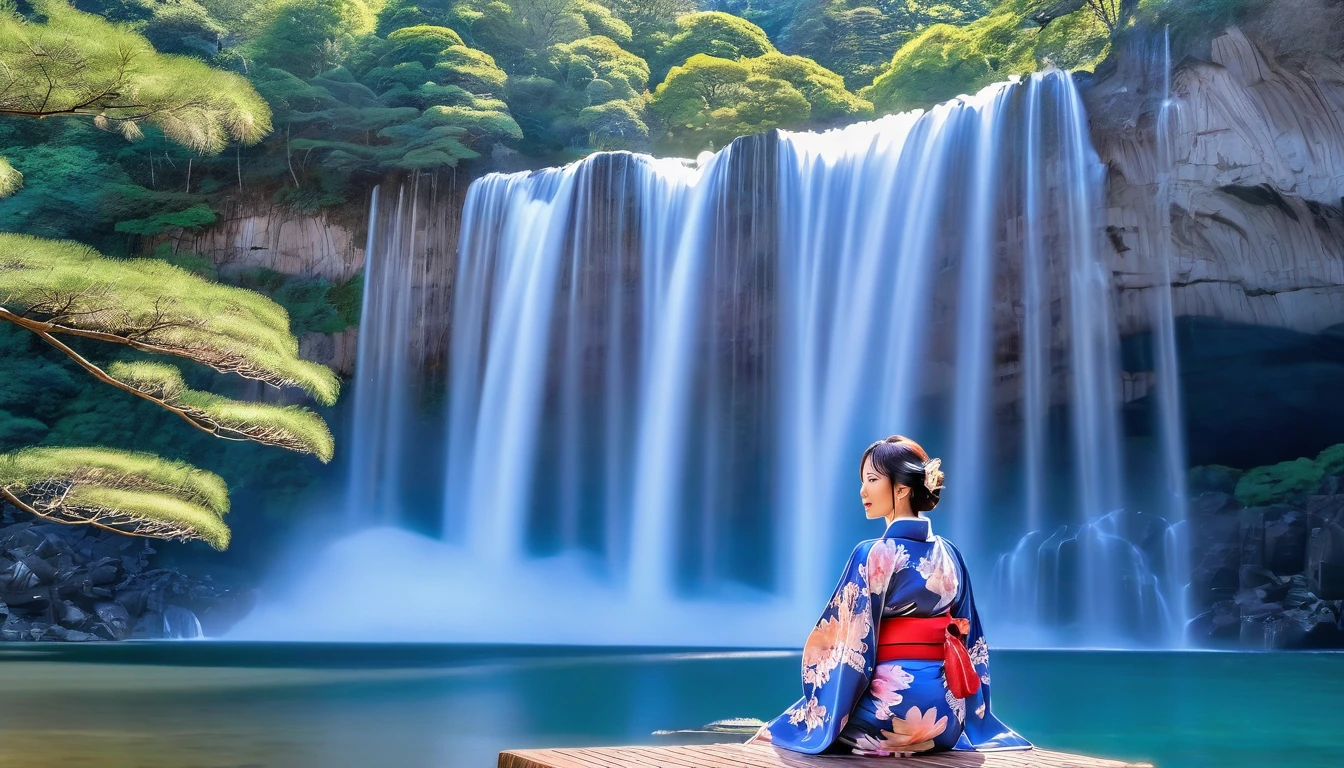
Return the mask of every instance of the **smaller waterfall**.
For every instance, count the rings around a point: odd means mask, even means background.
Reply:
[[[1156,384],[1159,420],[1157,427],[1162,451],[1166,509],[1162,512],[1170,519],[1184,522],[1188,518],[1187,455],[1183,432],[1184,417],[1179,384],[1179,365],[1176,345],[1172,285],[1172,268],[1175,257],[1171,220],[1174,198],[1172,186],[1175,169],[1175,133],[1180,121],[1179,103],[1172,98],[1171,75],[1170,28],[1164,30],[1162,56],[1162,94],[1156,127],[1158,191],[1155,197],[1157,212],[1156,220],[1162,222],[1157,258],[1160,265],[1160,285],[1169,287],[1154,292],[1153,324]],[[1174,614],[1180,618],[1167,642],[1178,647],[1186,645],[1185,624],[1188,617],[1188,605],[1184,593],[1191,574],[1187,528],[1183,522],[1170,527],[1170,556],[1163,576],[1175,606]]]
[[[1000,557],[994,572],[995,581],[1013,607],[1011,630],[1017,643],[1028,645],[1076,645],[1100,647],[1164,646],[1183,629],[1183,620],[1167,596],[1164,583],[1172,553],[1173,525],[1154,515],[1117,510],[1085,523],[1060,526],[1052,531],[1035,530],[1021,538],[1014,549]],[[1090,581],[1094,574],[1104,574],[1105,583]]]
[[[195,613],[188,609],[173,605],[165,605],[163,612],[163,637],[169,639],[204,639],[205,637],[199,620]]]
[[[1076,520],[1053,531],[1036,515],[1030,530],[996,565],[996,582],[1005,603],[1024,608],[1011,621],[1013,638],[1025,644],[1099,643],[1122,648],[1136,643],[1172,647],[1184,647],[1187,616],[1185,592],[1190,572],[1187,526],[1186,457],[1171,290],[1161,288],[1151,291],[1151,366],[1156,413],[1154,455],[1143,463],[1155,479],[1140,474],[1131,482],[1163,488],[1153,503],[1156,514],[1135,511],[1131,499],[1118,491],[1121,468],[1115,410],[1104,406],[1119,401],[1113,387],[1120,377],[1109,361],[1115,357],[1107,276],[1096,272],[1097,259],[1091,256],[1074,260],[1073,319],[1074,337],[1073,396],[1085,418],[1074,422],[1075,456],[1082,462]],[[1157,160],[1153,182],[1156,219],[1163,227],[1146,241],[1153,245],[1140,255],[1152,271],[1154,286],[1171,286],[1174,255],[1171,226],[1176,129],[1180,120],[1179,103],[1172,97],[1169,33],[1154,52],[1139,58],[1146,69],[1142,77],[1157,96],[1153,139]],[[1026,454],[1037,457],[1041,418],[1028,389]],[[1026,494],[1029,516],[1043,492],[1036,475],[1044,466],[1033,461]],[[1029,379],[1036,368],[1035,332],[1024,330],[1024,358]],[[1034,227],[1029,220],[1025,254],[1028,267],[1034,263]],[[1035,299],[1025,299],[1029,330],[1037,327],[1030,315]],[[1074,254],[1095,248],[1095,241],[1079,242]],[[1091,205],[1074,209],[1085,215],[1097,208]],[[1070,201],[1087,199],[1081,187]],[[1027,156],[1036,157],[1029,142]],[[1028,184],[1036,177],[1027,169]],[[1090,223],[1075,232],[1092,230]]]
[[[418,414],[429,386],[425,362],[442,353],[447,333],[434,318],[444,312],[455,230],[450,212],[452,185],[435,177],[415,175],[388,192],[376,186],[371,193],[365,254],[364,286],[349,438],[340,442],[346,449],[345,519],[350,525],[405,524],[436,495],[422,479],[437,458],[437,435],[425,435],[425,426]]]

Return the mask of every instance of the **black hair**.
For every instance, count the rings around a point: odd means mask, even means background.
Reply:
[[[915,441],[900,435],[892,435],[869,446],[863,453],[860,463],[860,472],[870,456],[875,470],[892,481],[892,505],[895,509],[895,486],[898,482],[912,488],[911,509],[918,514],[932,510],[939,502],[942,488],[938,487],[931,491],[925,487],[925,467],[929,460],[927,452]]]

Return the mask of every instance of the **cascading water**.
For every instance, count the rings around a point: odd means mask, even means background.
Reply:
[[[1123,504],[1118,358],[1108,273],[1098,251],[1101,167],[1090,145],[1081,102],[1068,74],[1050,71],[937,106],[819,134],[785,132],[742,139],[698,163],[603,152],[563,168],[480,178],[467,193],[449,303],[412,310],[406,280],[427,262],[413,238],[386,245],[417,205],[376,200],[356,395],[351,509],[371,525],[402,519],[408,487],[423,491],[428,475],[399,468],[411,389],[402,357],[414,313],[449,333],[441,448],[412,453],[442,455],[439,539],[383,529],[339,542],[285,600],[256,611],[235,636],[796,645],[814,621],[852,544],[880,527],[863,519],[856,499],[858,458],[867,443],[895,432],[914,436],[944,460],[949,483],[934,524],[961,545],[981,581],[1004,543],[1046,524],[1098,521]],[[1076,586],[1071,613],[1100,638],[1134,617],[1114,569],[1146,567],[1116,556],[1108,538],[1083,536],[1086,557],[1054,557],[1047,578]],[[1061,618],[1041,597],[1045,547],[1002,558],[1003,598],[985,605],[1010,632],[1022,595],[1034,598],[1027,621],[1037,629]],[[341,605],[377,604],[377,625],[349,624]],[[517,594],[527,595],[527,611],[504,607]]]
[[[162,613],[163,627],[163,637],[169,639],[201,639],[205,637],[199,620],[195,613],[188,609],[172,605],[166,605]]]

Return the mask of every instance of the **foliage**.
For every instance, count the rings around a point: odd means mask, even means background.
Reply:
[[[700,10],[694,0],[611,0],[608,4],[616,16],[629,25],[631,32],[631,40],[628,49],[646,61],[676,32],[676,22],[679,17]]]
[[[0,495],[31,512],[63,522],[85,522],[113,530],[161,538],[202,539],[218,550],[226,549],[231,535],[222,517],[229,511],[228,490],[219,476],[179,462],[167,461],[151,454],[92,448],[31,448],[0,456]]]
[[[962,94],[970,94],[987,85],[1049,65],[1070,69],[1093,67],[1108,51],[1108,32],[1086,7],[1050,23],[1048,32],[1027,22],[1028,3],[1010,1],[996,8],[995,12],[963,27],[940,24],[929,27],[896,52],[887,70],[876,78],[871,86],[860,91],[860,95],[871,100],[879,114],[924,107]]]
[[[96,16],[74,10],[59,0],[35,0],[32,4],[42,21],[30,21],[12,13],[0,13],[0,115],[31,116],[90,115],[99,127],[118,132],[132,140],[141,137],[145,125],[154,125],[173,141],[200,153],[219,152],[229,140],[253,144],[270,130],[270,108],[241,76],[208,67],[192,58],[157,53],[143,37]]]
[[[795,127],[806,123],[811,113],[811,105],[801,92],[786,81],[753,72],[748,64],[698,53],[682,66],[674,67],[654,94],[651,107],[665,123],[668,143],[686,150],[723,146],[735,137],[780,127]]]
[[[484,3],[462,3],[458,11],[469,18],[473,44],[490,53],[509,74],[531,75],[544,68],[546,56],[552,47],[591,36],[603,36],[625,44],[631,41],[631,28],[605,6],[591,0],[511,0],[507,3],[497,1]]]
[[[23,180],[23,176],[5,157],[0,157],[0,197],[4,197],[12,194],[22,186]]]
[[[1307,495],[1315,492],[1323,478],[1344,472],[1344,443],[1328,446],[1313,458],[1304,457],[1271,465],[1252,468],[1241,475],[1236,485],[1235,497],[1246,506],[1261,506],[1277,502],[1290,503],[1301,503]]]
[[[334,284],[321,277],[306,277],[290,275],[267,269],[260,268],[238,272],[230,279],[238,286],[270,296],[289,313],[293,334],[300,335],[310,332],[325,333],[338,333],[358,322],[363,282],[360,275],[342,283]]]
[[[847,91],[842,77],[804,56],[772,53],[743,61],[753,73],[787,82],[805,96],[811,106],[811,125],[815,127],[826,127],[871,118],[873,114],[873,104]]]
[[[1277,500],[1291,501],[1298,500],[1317,486],[1323,476],[1322,468],[1312,459],[1301,458],[1273,465],[1254,468],[1246,472],[1237,483],[1235,497],[1247,506],[1262,506]]]
[[[160,234],[171,229],[193,229],[214,223],[216,219],[214,211],[207,205],[199,204],[176,212],[159,214],[145,218],[120,221],[115,225],[115,231],[124,233],[151,236]]]
[[[677,32],[660,48],[652,63],[652,84],[660,83],[673,67],[688,62],[692,57],[702,54],[721,59],[733,60],[758,57],[776,50],[763,30],[745,19],[721,12],[703,12],[683,16],[677,20]]]
[[[315,185],[333,190],[332,202],[344,200],[343,189],[354,174],[378,175],[395,170],[419,170],[454,166],[462,160],[474,158],[497,143],[516,142],[523,134],[502,100],[506,76],[487,53],[466,46],[455,31],[442,27],[422,25],[392,31],[386,39],[364,38],[359,53],[350,60],[356,71],[340,66],[305,79],[286,69],[268,68],[257,75],[258,88],[276,107],[280,132],[267,144],[271,153],[284,156],[283,170],[297,189]]]
[[[259,66],[283,70],[299,77],[312,77],[339,64],[351,51],[357,40],[374,29],[374,16],[363,0],[285,0],[271,5],[260,5],[258,23],[263,31],[243,49]]]
[[[0,289],[0,305],[29,316],[40,317],[57,332],[98,334],[96,338],[128,344],[134,348],[193,359],[223,372],[232,372],[280,386],[297,386],[324,403],[335,402],[339,386],[335,375],[323,366],[300,359],[284,309],[267,298],[247,290],[213,283],[152,258],[122,261],[105,258],[92,249],[67,241],[48,241],[23,235],[0,234],[0,270],[6,277]]]
[[[803,0],[779,32],[781,46],[792,52],[812,58],[824,66],[842,74],[849,85],[856,88],[870,82],[883,71],[893,52],[924,29],[937,24],[964,26],[987,14],[992,4],[986,0],[953,0],[949,2],[923,2],[916,0]]]
[[[528,141],[523,145],[535,152],[557,152],[567,148],[638,149],[647,147],[649,136],[646,103],[642,95],[648,85],[649,71],[645,61],[624,50],[611,37],[591,36],[571,42],[553,46],[542,75],[512,78],[507,96],[513,111],[533,116],[522,126]]]
[[[189,389],[179,369],[171,364],[142,361],[129,362],[118,361],[106,368],[109,376],[176,409],[190,414],[194,423],[213,425],[217,434],[235,435],[313,455],[325,462],[332,458],[333,443],[330,431],[320,417],[306,409],[236,401],[206,392]]]

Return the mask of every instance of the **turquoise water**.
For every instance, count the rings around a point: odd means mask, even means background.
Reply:
[[[0,766],[229,766],[493,766],[500,749],[551,746],[672,743],[654,730],[693,728],[723,717],[771,717],[794,700],[799,690],[796,652],[651,652],[647,649],[285,644],[176,643],[10,646],[0,649]],[[1031,651],[1000,650],[992,656],[996,709],[1004,720],[1040,746],[1155,763],[1159,768],[1320,767],[1344,765],[1344,738],[1337,721],[1344,708],[1344,654],[1260,654]]]

